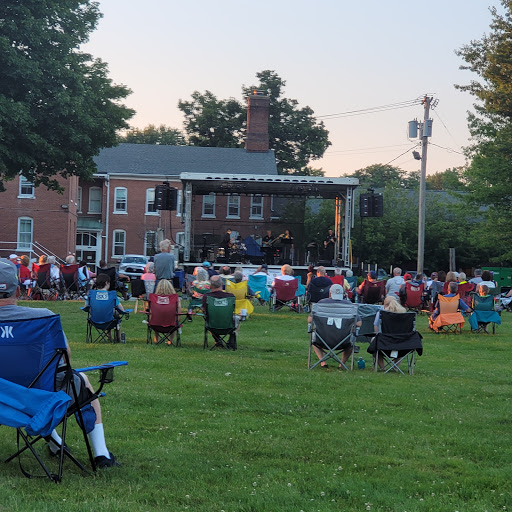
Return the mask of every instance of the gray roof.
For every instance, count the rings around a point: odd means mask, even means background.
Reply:
[[[276,175],[277,171],[274,150],[263,153],[251,153],[242,148],[229,148],[135,144],[122,143],[115,147],[102,149],[95,159],[99,174],[142,174],[172,176],[176,176],[183,172],[196,173],[223,173]]]

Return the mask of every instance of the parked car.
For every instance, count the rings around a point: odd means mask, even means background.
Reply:
[[[133,254],[126,254],[121,261],[119,268],[119,273],[125,274],[131,278],[140,278],[143,273],[144,273],[144,269],[149,260],[148,256]]]

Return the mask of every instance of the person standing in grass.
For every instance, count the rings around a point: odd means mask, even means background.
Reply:
[[[20,292],[16,267],[6,259],[0,259],[0,321],[21,320],[29,320],[53,316],[53,312],[45,308],[33,308],[18,306],[17,302]],[[114,455],[107,449],[104,433],[101,408],[98,398],[91,403],[96,418],[93,430],[88,434],[94,453],[97,467],[102,469],[109,467],[120,466]],[[83,373],[74,372],[73,378],[79,398],[84,399],[91,396],[94,390],[87,376]],[[69,383],[64,382],[64,372],[58,372],[56,376],[56,391],[63,390],[73,398]],[[51,454],[57,454],[62,440],[54,429],[48,444]],[[71,360],[71,354],[66,338],[67,352]]]

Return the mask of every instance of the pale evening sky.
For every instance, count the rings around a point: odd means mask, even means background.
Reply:
[[[129,124],[141,128],[152,123],[182,128],[183,117],[177,106],[179,99],[189,99],[192,92],[210,90],[220,98],[241,98],[241,86],[256,83],[255,72],[267,69],[275,70],[286,82],[285,96],[298,100],[300,106],[310,106],[320,116],[403,102],[432,93],[439,101],[434,118],[432,144],[429,150],[427,172],[431,173],[466,163],[460,149],[468,143],[466,112],[472,108],[474,98],[455,89],[454,84],[466,84],[477,76],[458,69],[462,61],[453,51],[488,32],[491,19],[489,5],[499,6],[498,0],[433,0],[421,3],[408,0],[325,1],[285,0],[243,2],[232,0],[179,2],[172,0],[100,0],[100,9],[104,16],[84,50],[107,62],[113,82],[125,84],[133,91],[125,103],[137,112]],[[422,105],[414,106],[385,112],[325,120],[332,144],[323,158],[309,164],[316,168],[322,167],[328,176],[338,176],[375,163],[386,163],[407,152],[391,163],[409,171],[420,169],[409,150],[416,142],[407,140],[407,121],[423,117]],[[447,151],[437,145],[457,151]]]

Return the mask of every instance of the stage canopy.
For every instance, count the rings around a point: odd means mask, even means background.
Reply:
[[[337,178],[282,175],[267,175],[188,173],[181,173],[179,178],[182,182],[184,195],[183,210],[183,219],[185,227],[185,241],[184,260],[188,262],[190,258],[192,215],[192,195],[205,195],[212,192],[216,194],[238,194],[243,195],[260,194],[266,196],[298,197],[332,199],[336,200],[335,235],[337,240],[335,254],[341,253],[341,258],[346,266],[350,261],[350,232],[353,224],[354,208],[354,190],[360,184],[357,178]]]

